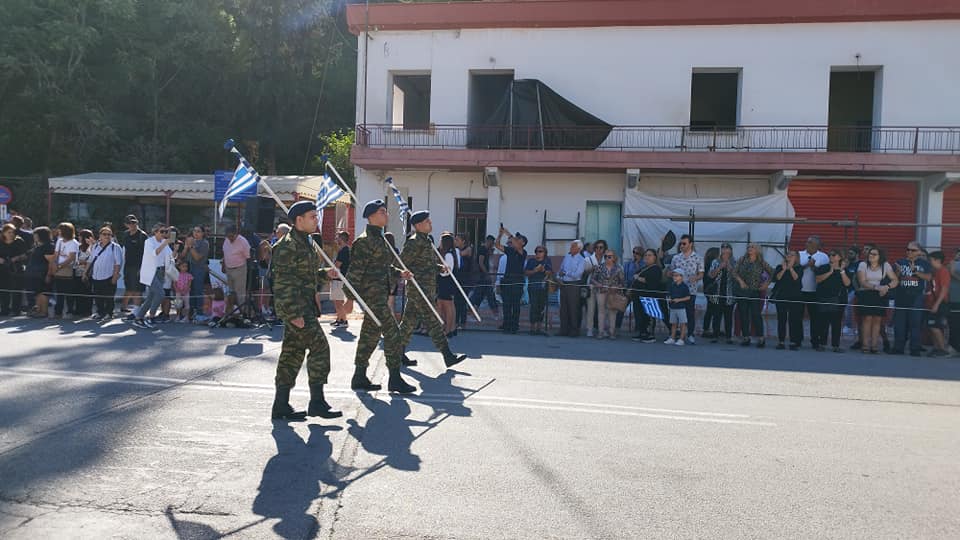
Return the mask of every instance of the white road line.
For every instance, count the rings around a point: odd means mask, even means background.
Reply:
[[[476,395],[467,400],[469,405],[546,410],[562,412],[595,413],[610,415],[712,423],[766,426],[776,426],[772,422],[748,420],[750,415],[670,409],[662,409],[595,403],[554,401],[498,396]],[[120,374],[34,368],[0,367],[0,373],[30,377],[64,379],[76,381],[102,382],[157,387],[169,387],[177,385],[184,389],[211,391],[223,391],[271,395],[274,391],[274,386],[217,381],[206,381]],[[466,401],[462,394],[420,394],[409,398],[412,402],[462,404]],[[327,388],[324,394],[330,396],[355,396],[354,391],[344,388]],[[307,389],[299,389],[296,393],[307,394]]]

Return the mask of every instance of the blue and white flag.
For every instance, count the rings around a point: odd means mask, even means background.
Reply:
[[[344,191],[326,172],[323,177],[323,181],[318,189],[316,204],[318,215],[322,216],[323,210],[328,204],[337,200],[344,195]]]
[[[385,182],[390,188],[399,206],[400,216],[405,230],[406,226],[406,221],[410,211],[409,206],[393,182],[392,177],[386,177]]]
[[[219,218],[222,219],[226,206],[230,198],[235,196],[243,192],[256,184],[260,177],[256,171],[239,153],[234,147],[231,151],[238,155],[240,162],[236,169],[225,194],[218,208],[219,214]]]
[[[654,298],[645,297],[641,297],[640,301],[646,314],[652,318],[659,320],[664,319],[658,300]]]

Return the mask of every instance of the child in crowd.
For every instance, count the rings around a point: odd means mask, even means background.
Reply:
[[[669,320],[671,324],[671,333],[664,342],[665,344],[683,346],[686,339],[687,328],[686,305],[691,301],[691,297],[689,288],[684,281],[685,275],[683,271],[674,270],[673,275],[673,280],[669,287],[668,298],[669,316]]]
[[[183,260],[176,265],[179,272],[179,277],[173,286],[175,294],[175,305],[178,309],[178,313],[177,322],[183,323],[188,321],[188,315],[190,308],[189,300],[190,296],[191,285],[193,277],[189,272],[189,263],[185,260]]]
[[[225,316],[226,302],[223,288],[215,287],[213,291],[213,300],[211,304],[211,323],[217,323]]]

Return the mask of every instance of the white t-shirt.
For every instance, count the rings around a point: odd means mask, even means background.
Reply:
[[[801,278],[802,288],[802,292],[815,292],[817,288],[815,270],[807,266],[808,262],[811,257],[814,259],[814,268],[824,265],[829,263],[829,256],[821,251],[818,251],[811,255],[805,249],[799,252],[799,263],[804,269]]]
[[[67,241],[63,241],[63,239],[58,239],[55,248],[55,252],[59,254],[58,257],[57,264],[64,264],[71,253],[75,255],[79,254],[79,242],[75,239]],[[74,258],[74,264],[76,261],[76,255]]]
[[[157,267],[165,267],[167,260],[172,259],[172,251],[169,246],[165,246],[159,255],[155,252],[162,242],[157,240],[154,236],[149,236],[144,244],[144,248],[143,257],[140,270],[140,283],[148,286],[152,283]]]

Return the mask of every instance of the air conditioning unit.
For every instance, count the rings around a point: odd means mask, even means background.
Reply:
[[[626,185],[627,189],[631,190],[636,189],[639,182],[640,176],[640,169],[626,169]]]
[[[484,172],[484,178],[485,182],[488,187],[498,187],[500,182],[500,176],[498,167],[485,167]]]

